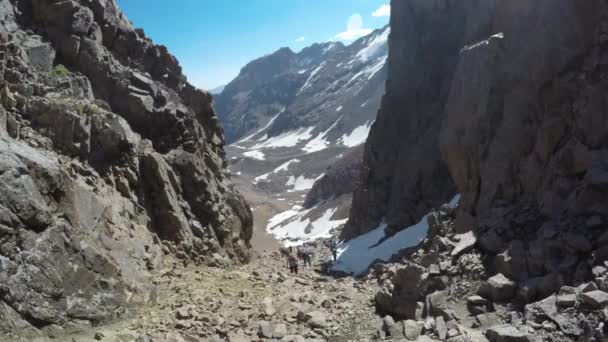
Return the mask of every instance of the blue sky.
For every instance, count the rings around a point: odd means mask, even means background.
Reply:
[[[379,28],[388,23],[389,0],[176,0],[171,2],[164,0],[116,0],[135,27],[144,28],[146,34],[158,44],[166,45],[179,60],[189,81],[200,88],[210,89],[228,82],[233,79],[247,62],[286,46],[296,51],[315,42],[323,42],[331,40],[340,40],[347,43],[373,29]]]

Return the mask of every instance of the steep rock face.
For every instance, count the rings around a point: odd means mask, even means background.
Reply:
[[[452,74],[456,66],[458,53],[464,42],[462,36],[465,9],[435,1],[393,1],[390,28],[388,67],[388,79],[382,105],[365,146],[362,186],[355,192],[349,221],[343,232],[342,238],[352,238],[373,229],[383,220],[392,228],[401,229],[414,223],[431,208],[446,202],[455,190],[438,148],[438,137]]]
[[[523,5],[502,1],[472,7],[467,26],[466,36],[467,44],[461,51],[445,112],[441,136],[441,150],[455,182],[463,196],[463,202],[455,225],[459,232],[474,229],[484,250],[498,256],[489,264],[512,279],[521,280],[554,272],[561,273],[567,283],[578,283],[590,278],[590,267],[607,259],[604,246],[589,241],[599,241],[604,232],[606,191],[603,180],[606,175],[605,105],[602,99],[605,94],[606,44],[606,5],[604,1],[540,1]]]
[[[223,133],[211,106],[211,97],[187,83],[176,60],[164,47],[155,45],[140,31],[133,28],[113,1],[4,1],[0,2],[0,196],[0,318],[0,332],[9,331],[35,335],[51,325],[94,324],[127,314],[130,306],[154,300],[153,290],[147,280],[149,272],[160,268],[167,255],[190,261],[219,265],[226,264],[230,258],[237,262],[247,262],[252,220],[250,210],[224,173]]]
[[[484,264],[490,274],[500,273],[515,281],[522,282],[558,274],[562,283],[577,284],[591,279],[591,268],[604,262],[608,256],[603,244],[605,233],[606,125],[604,104],[606,59],[606,5],[604,1],[577,2],[569,0],[516,3],[509,1],[410,1],[393,1],[389,61],[389,82],[381,111],[366,146],[363,185],[355,194],[351,218],[344,233],[345,238],[356,236],[383,219],[389,224],[400,227],[415,214],[421,216],[428,204],[437,199],[445,202],[455,190],[451,180],[463,197],[455,222],[456,234],[473,231],[479,248],[484,252]],[[411,203],[410,196],[420,203]]]
[[[334,164],[329,167],[323,177],[316,182],[306,196],[304,207],[309,207],[321,201],[344,195],[351,195],[360,183],[363,149],[361,145],[341,158]]]

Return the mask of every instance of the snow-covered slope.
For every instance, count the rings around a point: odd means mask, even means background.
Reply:
[[[386,77],[387,41],[390,29],[385,27],[347,46],[334,42],[312,45],[297,53],[285,48],[251,62],[242,69],[238,77],[227,85],[222,93],[215,98],[215,106],[225,128],[226,137],[230,145],[227,149],[231,171],[251,184],[253,189],[285,203],[285,209],[295,215],[273,225],[269,223],[267,227],[270,233],[289,244],[297,244],[315,237],[326,236],[330,230],[343,224],[350,204],[350,194],[340,194],[339,198],[325,198],[325,203],[307,203],[308,207],[303,207],[305,197],[316,181],[322,179],[328,168],[364,144],[377,113],[384,90]]]
[[[351,240],[341,243],[338,247],[338,260],[332,268],[332,270],[350,274],[359,275],[367,271],[372,263],[376,261],[387,261],[401,250],[416,246],[427,237],[429,228],[428,219],[429,214],[426,214],[418,223],[401,230],[396,234],[391,236],[387,236],[385,231],[387,224],[383,223],[369,232]],[[461,196],[457,195],[446,205],[451,208],[455,208],[459,203]]]

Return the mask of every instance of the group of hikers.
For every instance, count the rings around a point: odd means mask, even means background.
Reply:
[[[281,254],[287,258],[287,264],[289,269],[292,274],[298,274],[299,268],[299,260],[302,260],[304,268],[305,266],[312,267],[312,263],[314,252],[313,246],[311,243],[307,243],[302,246],[298,247],[289,247],[280,249]],[[334,263],[337,259],[337,242],[332,239],[328,241],[327,245],[331,252]]]

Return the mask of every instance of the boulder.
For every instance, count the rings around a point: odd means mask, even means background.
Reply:
[[[421,334],[422,330],[422,328],[416,321],[412,320],[404,320],[403,323],[404,334],[407,339],[411,341],[416,341]]]
[[[504,302],[514,298],[516,290],[516,284],[512,281],[501,274],[497,274],[489,279],[481,285],[478,291],[479,295],[490,300],[494,302]]]
[[[608,307],[608,293],[600,290],[594,290],[594,291],[579,293],[579,299],[581,302],[581,304],[589,307],[593,309],[603,309]]]
[[[440,340],[446,340],[448,331],[445,320],[442,316],[437,316],[439,317],[435,317],[435,331]]]
[[[404,332],[404,328],[402,323],[400,322],[395,322],[393,318],[389,315],[388,315],[383,318],[383,329],[387,334],[389,336],[394,339],[401,338],[405,337]]]
[[[259,337],[268,338],[272,338],[274,329],[271,323],[267,321],[261,321],[257,323],[258,327],[258,331],[257,333]]]
[[[522,331],[511,325],[501,325],[490,328],[486,331],[486,336],[490,342],[530,342],[532,341],[528,333]]]

